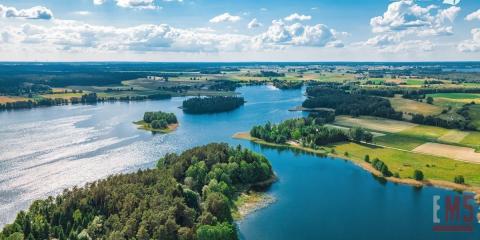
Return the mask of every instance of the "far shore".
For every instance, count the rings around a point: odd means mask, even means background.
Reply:
[[[353,159],[343,155],[337,154],[332,154],[332,153],[320,150],[316,150],[304,147],[298,144],[291,143],[283,144],[270,143],[260,139],[252,137],[248,132],[238,132],[240,133],[235,133],[232,137],[236,139],[248,140],[256,143],[262,145],[274,147],[284,147],[301,150],[307,152],[340,158],[351,161],[358,166],[378,177],[381,177],[391,182],[419,187],[426,186],[432,186],[446,189],[451,190],[472,192],[477,194],[477,199],[480,204],[480,189],[479,187],[464,185],[442,180],[432,180],[432,179],[421,181],[413,180],[415,179],[406,178],[384,177],[379,171],[375,169],[369,164],[365,162],[356,161]]]
[[[163,134],[169,133],[174,131],[178,128],[179,124],[177,123],[173,124],[169,124],[166,129],[158,129],[152,128],[146,123],[143,120],[141,121],[134,122],[134,124],[138,125],[138,129],[140,129],[153,132],[156,133],[165,133]]]

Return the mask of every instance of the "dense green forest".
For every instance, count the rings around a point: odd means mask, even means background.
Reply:
[[[304,81],[295,81],[277,80],[273,80],[273,86],[274,86],[279,89],[285,90],[292,89],[301,89],[304,83],[302,82]]]
[[[322,86],[314,86],[307,88],[308,98],[303,102],[303,107],[310,108],[334,108],[337,115],[353,115],[351,116],[367,115],[387,118],[400,120],[402,117],[402,112],[396,112],[392,107],[388,99],[386,99],[379,97],[347,92],[341,89],[330,88]]]
[[[168,154],[158,162],[157,169],[141,170],[135,173],[115,175],[86,185],[85,187],[66,190],[59,196],[35,201],[27,211],[21,211],[13,223],[6,225],[0,235],[0,239],[110,239],[114,240],[129,239],[145,240],[150,239],[172,239],[225,240],[238,239],[231,213],[234,207],[233,202],[239,193],[258,185],[267,184],[273,177],[272,168],[266,158],[241,147],[232,148],[225,144],[212,144],[194,148],[179,154]]]
[[[253,137],[261,139],[267,142],[282,144],[292,140],[301,144],[302,146],[316,149],[321,146],[333,143],[347,141],[349,140],[371,142],[373,138],[373,135],[361,128],[353,128],[348,131],[345,131],[337,128],[322,126],[324,122],[312,117],[302,118],[286,120],[278,124],[279,125],[268,122],[264,125],[255,126],[251,129],[250,134]]]
[[[223,112],[230,111],[239,107],[243,105],[245,102],[243,97],[231,96],[214,96],[212,97],[197,97],[188,99],[184,101],[182,107],[184,112],[193,114],[212,113]]]
[[[154,129],[163,129],[167,128],[169,124],[174,124],[178,123],[177,117],[176,117],[174,113],[167,113],[160,111],[156,112],[145,112],[143,119],[143,123],[144,121],[150,127]]]

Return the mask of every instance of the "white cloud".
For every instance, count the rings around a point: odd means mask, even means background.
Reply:
[[[91,12],[87,11],[77,11],[73,12],[73,14],[78,15],[84,16],[91,15]]]
[[[117,6],[124,8],[144,9],[149,10],[159,9],[161,7],[159,7],[155,4],[155,0],[113,0],[115,1]],[[105,3],[110,0],[93,0],[94,5],[101,5],[105,4]],[[177,1],[181,2],[184,0],[169,0],[172,1]]]
[[[412,52],[416,53],[419,51],[428,52],[433,51],[434,47],[434,45],[431,41],[427,40],[407,40],[409,41],[405,41],[398,43],[400,44],[393,45],[389,45],[384,48],[381,49],[381,52],[392,53]]]
[[[472,39],[463,41],[458,45],[458,49],[463,52],[479,52],[480,50],[480,28],[471,29]]]
[[[313,26],[297,23],[290,25],[285,24],[282,20],[274,20],[266,32],[254,37],[254,44],[259,47],[264,45],[269,46],[286,46],[290,45],[297,46],[326,47],[324,46],[342,47],[343,45],[337,38],[337,32],[322,24],[318,24]]]
[[[257,28],[262,26],[263,25],[259,22],[258,21],[255,17],[254,19],[253,19],[249,22],[247,26],[248,26],[249,29]]]
[[[220,15],[216,16],[208,21],[211,23],[231,22],[236,22],[242,19],[241,18],[240,16],[235,16],[230,14],[230,13],[227,12]]]
[[[297,13],[294,13],[284,18],[285,21],[293,21],[297,20],[300,21],[311,20],[312,17],[307,15],[303,15],[303,14],[301,15]]]
[[[466,16],[465,20],[470,21],[476,20],[480,20],[480,9]]]
[[[401,0],[390,3],[387,9],[382,16],[378,16],[371,19],[370,24],[372,28],[372,32],[377,34],[360,45],[377,47],[383,52],[387,52],[394,53],[402,51],[412,51],[415,49],[422,51],[433,51],[434,45],[431,40],[436,36],[447,36],[453,34],[453,28],[452,24],[460,11],[460,7],[455,6],[451,6],[442,9],[435,5],[431,5],[424,7],[418,5],[412,0]]]
[[[43,24],[14,24],[4,28],[0,28],[0,39],[3,47],[10,49],[31,49],[38,52],[90,52],[99,54],[114,53],[126,53],[181,52],[203,53],[261,51],[267,51],[271,49],[284,49],[297,46],[302,47],[343,47],[343,43],[338,39],[346,33],[340,33],[321,24],[311,26],[298,23],[292,24],[286,24],[281,21],[273,21],[266,32],[256,35],[221,33],[206,28],[186,29],[176,28],[165,24],[155,25],[150,24],[124,28],[109,26],[92,25],[77,21],[53,20]]]
[[[108,0],[93,0],[93,4],[96,5],[102,5]]]
[[[125,8],[147,9],[157,9],[157,7],[155,4],[154,0],[116,0],[117,6]]]
[[[378,16],[371,19],[370,24],[374,33],[398,32],[405,31],[413,34],[430,35],[449,35],[453,34],[453,28],[447,25],[448,23],[453,22],[461,8],[456,6],[452,6],[446,9],[437,10],[437,6],[433,5],[422,7],[418,5],[412,0],[401,0],[389,4],[387,11],[382,16]],[[436,15],[431,13],[436,9]]]
[[[36,6],[31,8],[25,9],[17,9],[13,7],[8,7],[0,4],[0,17],[7,18],[17,18],[32,19],[36,19],[49,20],[53,18],[53,14],[51,10],[45,7],[41,6]]]

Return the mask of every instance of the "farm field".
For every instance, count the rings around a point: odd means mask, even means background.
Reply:
[[[426,143],[419,146],[413,150],[415,152],[433,155],[437,156],[450,158],[463,161],[480,164],[480,153],[475,153],[475,149],[464,147],[450,145],[435,143]]]
[[[21,101],[26,101],[30,100],[28,98],[20,97],[4,96],[0,96],[0,103],[7,103]]]
[[[442,112],[442,108],[441,107],[430,104],[425,103],[403,98],[398,95],[393,98],[389,98],[391,104],[393,108],[397,111],[405,113],[410,113],[426,115],[436,115],[441,113]]]
[[[476,164],[459,161],[449,158],[429,155],[418,153],[385,148],[357,144],[355,143],[341,143],[343,144],[332,145],[338,153],[348,152],[350,158],[357,162],[362,163],[365,155],[369,155],[371,159],[378,158],[385,162],[393,173],[398,172],[401,178],[412,178],[414,170],[421,170],[427,179],[438,180],[443,180],[452,182],[455,176],[460,175],[464,175],[466,183],[478,186],[480,183],[480,174],[477,173],[480,171],[480,164]]]
[[[48,94],[40,95],[41,97],[51,99],[57,99],[61,98],[62,99],[66,99],[68,100],[75,97],[76,98],[80,98],[86,93],[55,93],[51,94]]]
[[[391,147],[400,149],[409,150],[409,151],[414,149],[419,146],[427,142],[426,140],[409,136],[406,136],[398,134],[388,134],[384,136],[375,137],[374,139],[374,143],[379,145]]]
[[[355,118],[348,116],[337,116],[334,124],[342,126],[352,127],[357,126],[376,131],[391,133],[400,132],[419,125],[415,124],[403,121],[391,120],[382,118],[366,116],[362,116],[357,118]]]

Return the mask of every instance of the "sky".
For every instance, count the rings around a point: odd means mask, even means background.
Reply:
[[[272,0],[0,0],[0,61],[137,61],[188,62],[204,61],[213,62],[264,61],[270,62],[283,61],[480,61],[480,0]]]

